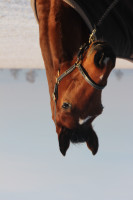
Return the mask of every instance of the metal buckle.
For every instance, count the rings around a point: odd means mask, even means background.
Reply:
[[[96,29],[93,29],[92,33],[90,35],[89,40],[89,44],[90,44],[95,41],[95,37]]]

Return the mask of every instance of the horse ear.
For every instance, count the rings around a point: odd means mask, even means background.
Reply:
[[[69,131],[65,128],[63,127],[61,130],[61,131],[58,136],[59,146],[61,152],[65,157],[66,152],[69,147],[70,143]]]
[[[92,127],[91,125],[89,128],[89,136],[86,141],[87,145],[87,147],[91,150],[93,155],[95,155],[97,153],[99,145],[98,140],[98,138],[95,132]]]

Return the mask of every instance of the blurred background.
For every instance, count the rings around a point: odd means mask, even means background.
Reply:
[[[133,126],[133,108],[132,104],[133,100],[133,64],[124,60],[117,59],[116,69],[111,74],[108,82],[108,86],[104,89],[102,99],[104,107],[104,113],[96,119],[93,124],[95,130],[99,138],[100,147],[96,156],[93,156],[85,144],[71,145],[65,157],[62,156],[59,150],[57,136],[54,124],[51,117],[48,88],[44,66],[39,45],[38,27],[31,8],[29,0],[0,0],[0,7],[1,8],[0,15],[0,200],[42,200],[46,199],[51,200],[79,200],[83,199],[102,200],[133,200]]]

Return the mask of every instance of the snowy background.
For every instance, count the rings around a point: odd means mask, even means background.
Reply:
[[[0,68],[33,68],[42,69],[45,67],[44,66],[39,45],[39,40],[38,25],[36,21],[30,4],[30,0],[0,0]],[[122,60],[118,60],[116,66],[122,68],[132,68],[133,63],[127,62]]]

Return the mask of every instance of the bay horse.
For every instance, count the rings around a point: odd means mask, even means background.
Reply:
[[[111,3],[111,0],[103,0],[99,1],[91,0],[31,0],[32,5],[39,25],[39,34],[41,51],[44,60],[45,66],[49,89],[52,117],[55,124],[59,142],[59,146],[61,153],[65,156],[66,152],[69,147],[70,143],[86,142],[88,148],[92,151],[93,155],[97,154],[98,146],[98,138],[92,126],[92,123],[95,118],[102,113],[103,109],[102,103],[101,101],[102,89],[106,86],[108,77],[115,65],[116,56],[127,59],[132,59],[133,49],[133,30],[132,26],[133,14],[133,8],[131,0],[125,0],[119,1],[115,7],[111,10],[109,15],[104,20],[102,24],[98,27],[98,31],[92,41],[88,43],[88,38],[92,31],[94,26]]]

